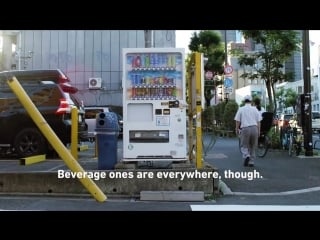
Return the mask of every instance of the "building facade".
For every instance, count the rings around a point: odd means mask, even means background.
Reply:
[[[245,72],[249,72],[254,70],[247,66],[240,66],[238,63],[238,59],[228,54],[228,64],[232,65],[233,71],[231,78],[233,83],[232,92],[227,96],[231,99],[234,99],[239,105],[241,102],[241,96],[244,96],[248,94],[254,94],[260,96],[262,100],[262,104],[265,105],[268,103],[266,89],[264,79],[256,79],[254,80],[246,79],[239,77]],[[236,30],[214,30],[220,33],[222,42],[227,42],[227,46],[228,52],[233,49],[237,48],[241,48],[248,54],[256,52],[261,50],[261,46],[257,45],[251,40],[244,40],[244,39],[240,31]],[[284,70],[286,72],[295,72],[293,81],[298,81],[302,79],[302,55],[301,51],[299,51],[294,53],[292,57],[285,63]],[[298,31],[301,38],[302,36],[302,31]]]
[[[79,89],[78,95],[79,99],[83,101],[85,105],[111,105],[122,106],[122,48],[144,48],[146,42],[144,30],[24,30],[22,31],[1,31],[3,42],[1,61],[1,66],[2,70],[18,69],[54,69],[58,68],[64,71],[72,80],[72,84]],[[154,30],[151,35],[151,47],[157,47],[175,48],[175,30]],[[90,88],[90,79],[94,78],[101,79],[101,88]]]
[[[320,80],[319,76],[315,76],[311,78],[311,107],[312,111],[316,111],[319,112],[320,110]],[[290,88],[295,91],[298,95],[300,95],[304,93],[304,83],[303,79],[298,81],[290,82],[286,82],[276,85],[276,89],[280,89],[282,87],[286,90]],[[281,112],[288,113],[293,113],[294,111],[292,107],[290,107],[286,108],[282,107],[280,102],[278,102],[278,106],[280,106],[280,108]]]

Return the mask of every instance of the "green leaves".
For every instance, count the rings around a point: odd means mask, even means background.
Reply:
[[[206,72],[207,71],[211,71],[215,74],[222,74],[223,72],[224,58],[225,54],[224,45],[222,44],[220,35],[216,32],[211,30],[203,30],[198,33],[194,32],[190,40],[189,49],[192,51],[200,52],[204,54],[204,56],[208,58],[208,60],[204,68]]]
[[[238,62],[240,66],[248,66],[252,68],[252,71],[243,73],[241,77],[251,79],[264,79],[268,93],[270,106],[274,106],[274,110],[276,110],[276,104],[273,100],[274,86],[278,81],[288,81],[293,80],[294,73],[285,72],[284,67],[284,63],[293,55],[295,51],[299,50],[299,45],[301,42],[298,32],[294,30],[240,30],[242,33],[245,39],[252,39],[256,44],[256,52],[249,54],[245,52],[234,51],[231,55],[238,57]]]

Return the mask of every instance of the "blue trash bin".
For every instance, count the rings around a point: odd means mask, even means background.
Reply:
[[[96,115],[96,130],[95,128],[96,135],[96,144],[98,144],[98,170],[113,170],[117,162],[117,144],[119,132],[119,127],[117,115],[113,112],[102,112]]]

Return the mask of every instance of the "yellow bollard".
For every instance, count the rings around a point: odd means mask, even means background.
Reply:
[[[30,116],[35,123],[46,138],[59,155],[64,161],[71,171],[76,173],[81,172],[79,175],[83,176],[83,178],[78,178],[79,180],[84,186],[92,195],[97,201],[101,202],[106,201],[107,197],[95,183],[92,179],[88,178],[83,169],[75,159],[69,151],[60,140],[55,133],[48,124],[39,111],[33,103],[16,78],[15,76],[10,79],[6,82],[15,94]]]
[[[75,160],[78,160],[78,111],[77,107],[73,106],[71,110],[71,146],[71,153]]]
[[[195,69],[196,89],[196,165],[197,169],[201,169],[203,167],[202,156],[202,137],[201,116],[202,109],[201,100],[201,53],[197,52],[195,54]]]

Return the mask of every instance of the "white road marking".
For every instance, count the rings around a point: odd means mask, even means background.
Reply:
[[[297,190],[287,191],[282,192],[264,193],[258,193],[240,192],[231,192],[231,195],[242,195],[259,196],[275,196],[290,195],[306,193],[310,192],[319,191],[320,191],[320,187],[314,187],[310,188]]]
[[[62,165],[59,165],[47,170],[44,172],[49,172],[60,168],[67,165],[63,164],[60,164]]]
[[[192,211],[320,211],[320,205],[190,205]]]

